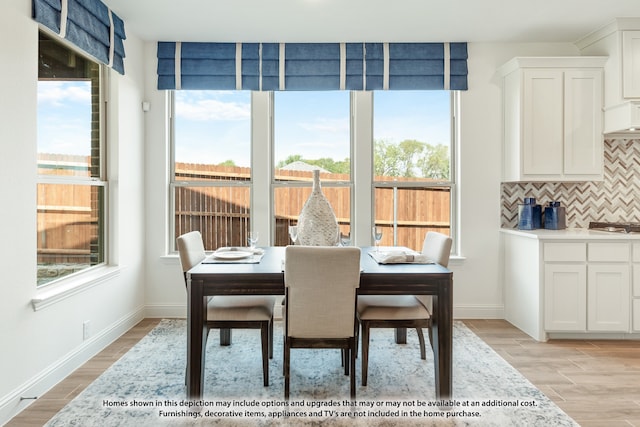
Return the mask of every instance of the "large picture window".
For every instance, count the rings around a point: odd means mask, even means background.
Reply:
[[[202,234],[206,250],[213,250],[225,246],[242,246],[247,244],[246,237],[250,229],[251,167],[251,93],[246,91],[175,91],[173,103],[173,149],[172,192],[174,210],[173,227],[173,245],[177,236],[190,231],[199,230]]]
[[[297,224],[299,215],[312,190],[313,169],[319,169],[323,192],[331,204],[343,234],[350,233],[357,244],[368,244],[370,236],[355,235],[360,223],[375,224],[384,228],[382,245],[401,245],[420,250],[427,231],[434,230],[454,235],[455,159],[453,126],[454,96],[450,91],[385,91],[365,94],[346,91],[283,91],[257,95],[247,91],[200,91],[184,90],[172,92],[172,213],[171,248],[175,250],[175,238],[188,231],[199,230],[203,234],[206,250],[214,250],[223,246],[247,245],[246,237],[253,224],[262,229],[258,245],[290,245],[289,226]],[[353,206],[358,192],[372,193],[371,206]],[[367,128],[373,131],[372,141],[357,140],[368,133]],[[252,212],[252,203],[261,208]],[[357,115],[352,105],[360,105]],[[355,128],[365,131],[356,135]]]
[[[452,131],[452,94],[447,91],[382,91],[374,93],[374,115],[373,119],[374,145],[374,169],[373,174],[374,202],[374,223],[383,229],[382,245],[406,246],[420,251],[426,231],[438,231],[451,236],[452,194],[454,190],[452,163],[453,156]]]
[[[288,226],[297,224],[298,217],[311,192],[312,171],[318,168],[323,191],[334,211],[342,233],[349,233],[351,220],[351,193],[352,189],[351,168],[350,105],[349,91],[326,91],[324,92],[278,92],[274,94],[274,156],[273,175],[274,181],[275,245],[286,245],[291,243],[288,233]]]
[[[102,93],[102,76],[101,66],[53,39],[41,33],[39,37],[38,82],[38,134],[37,241],[38,287],[105,262],[105,205],[107,186],[104,164]]]

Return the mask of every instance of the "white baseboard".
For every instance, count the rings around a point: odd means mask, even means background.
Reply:
[[[454,305],[453,314],[454,319],[504,319],[504,305]]]
[[[142,320],[145,315],[144,306],[115,322],[110,326],[86,341],[63,357],[5,396],[0,399],[0,425],[3,425],[20,412],[34,402],[33,397],[40,397],[98,353]]]
[[[186,304],[154,304],[152,305],[145,305],[145,318],[187,318],[187,309]]]

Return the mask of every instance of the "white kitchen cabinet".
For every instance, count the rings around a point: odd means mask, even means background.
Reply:
[[[623,98],[640,98],[640,31],[630,31],[622,31],[622,60],[623,82]]]
[[[603,174],[602,99],[603,94],[602,71],[606,58],[596,57],[551,57],[547,58],[515,58],[500,69],[503,76],[504,125],[503,174],[504,181],[543,181],[556,180],[569,181],[602,180]]]
[[[587,331],[616,331],[625,332],[629,330],[630,309],[629,305],[630,295],[629,264],[590,264],[588,268],[587,290],[588,310]]]
[[[579,229],[553,230],[526,230],[502,229],[504,257],[504,271],[505,319],[537,340],[544,341],[550,338],[640,338],[640,234],[608,233]]]
[[[544,279],[544,309],[545,329],[549,331],[585,331],[587,327],[587,289],[586,266],[582,264],[546,264]]]
[[[629,302],[630,298],[630,247],[628,243],[587,243],[545,243],[544,250],[545,330],[552,331],[628,332],[629,328],[630,310]]]
[[[640,243],[634,243],[632,246],[632,297],[633,303],[632,305],[633,331],[640,331]]]

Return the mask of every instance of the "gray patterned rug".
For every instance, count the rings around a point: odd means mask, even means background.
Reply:
[[[453,401],[435,402],[432,354],[427,350],[427,361],[420,360],[416,331],[408,331],[408,345],[394,345],[392,330],[372,330],[371,337],[368,387],[360,386],[360,358],[357,369],[358,386],[355,407],[349,403],[349,379],[343,374],[338,350],[293,349],[291,359],[291,399],[289,408],[283,405],[282,348],[281,322],[276,322],[274,358],[270,363],[270,387],[263,387],[259,346],[259,330],[233,330],[233,345],[220,347],[217,330],[212,332],[207,345],[204,395],[198,412],[185,397],[184,379],[185,369],[186,320],[164,320],[84,391],[50,420],[47,426],[190,426],[194,425],[269,426],[292,425],[369,426],[413,425],[418,426],[578,426],[575,422],[459,321],[454,323]]]

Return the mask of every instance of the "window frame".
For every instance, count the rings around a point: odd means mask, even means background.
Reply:
[[[371,196],[372,200],[371,211],[371,225],[375,224],[376,215],[375,208],[375,188],[450,188],[450,217],[449,234],[452,239],[452,246],[451,250],[452,254],[457,253],[457,230],[458,228],[456,220],[457,216],[457,145],[458,140],[457,123],[457,115],[459,100],[459,91],[452,91],[450,93],[450,165],[449,181],[440,180],[435,182],[431,181],[414,181],[410,182],[394,181],[375,181],[374,152],[375,149],[373,137],[371,143],[371,159],[372,163],[371,168]],[[374,108],[374,102],[372,98],[372,105],[371,124],[373,128],[375,115]],[[397,235],[394,231],[394,241],[393,244],[397,246]],[[398,226],[394,224],[394,230]],[[422,248],[414,248],[413,249],[419,250]],[[375,91],[372,96],[375,97]]]
[[[313,183],[282,181],[275,180],[274,91],[251,91],[251,179],[247,181],[239,181],[235,184],[227,182],[205,182],[204,186],[225,186],[234,185],[250,187],[251,195],[250,218],[251,228],[259,231],[261,237],[258,245],[272,245],[275,240],[275,210],[274,201],[276,189],[288,187],[311,187]],[[370,230],[375,218],[375,187],[383,183],[374,181],[373,154],[373,94],[369,91],[350,91],[349,101],[350,147],[351,168],[349,181],[327,183],[323,182],[323,186],[349,187],[350,193],[350,220],[352,244],[361,246],[372,244]],[[450,235],[453,239],[452,254],[457,253],[458,217],[458,133],[457,114],[459,106],[459,91],[450,91],[451,100],[450,107],[451,145],[450,176],[449,181],[434,183],[407,183],[406,187],[426,186],[424,187],[450,187]],[[175,190],[177,185],[175,181],[175,166],[174,91],[168,91],[170,147],[170,175],[168,193],[169,199],[167,217],[168,224],[167,253],[176,255],[177,251],[175,244]],[[256,216],[256,206],[266,210],[260,216]],[[268,165],[257,163],[257,159],[268,160]],[[356,187],[368,194],[356,195]],[[188,181],[186,185],[195,186],[198,181]],[[365,207],[364,200],[368,200]]]
[[[99,171],[98,176],[65,176],[49,174],[41,174],[36,163],[36,185],[75,185],[102,188],[102,203],[99,209],[100,252],[102,253],[102,262],[38,285],[37,277],[35,286],[38,291],[39,295],[47,295],[57,290],[61,290],[54,297],[48,296],[41,296],[34,298],[33,303],[36,310],[53,302],[71,293],[81,279],[84,284],[92,285],[98,283],[104,278],[98,272],[110,264],[110,198],[108,174],[108,147],[107,138],[108,118],[109,70],[107,66],[95,60],[70,43],[42,29],[38,32],[84,59],[93,63],[97,66],[99,87],[98,94],[99,119],[98,142],[99,158],[98,165]],[[36,199],[36,216],[40,208]],[[36,140],[36,151],[39,155],[38,144]],[[41,265],[36,260],[36,269]],[[106,276],[111,276],[114,272],[108,272]],[[41,77],[38,72],[38,83]]]
[[[307,188],[311,189],[313,185],[312,181],[305,182],[280,180],[276,180],[275,155],[275,113],[276,115],[275,93],[271,92],[269,99],[271,112],[270,119],[272,129],[269,140],[270,154],[269,163],[269,177],[271,198],[270,209],[270,218],[272,218],[270,226],[272,230],[270,244],[276,241],[276,228],[275,201],[277,189],[286,188]],[[350,91],[348,98],[349,106],[349,149],[350,167],[348,180],[334,181],[322,181],[322,188],[349,188],[349,201],[350,205],[349,214],[349,223],[351,236],[353,242],[354,231],[355,211],[354,207],[355,199],[355,187],[354,176],[355,162],[354,137],[353,132],[354,124],[353,105],[354,107],[353,91]]]
[[[168,199],[168,224],[169,234],[167,237],[167,253],[177,253],[176,232],[176,190],[179,188],[198,187],[205,188],[222,187],[248,188],[250,201],[249,212],[250,216],[249,220],[249,224],[253,224],[253,215],[251,215],[253,208],[254,180],[253,156],[251,160],[251,174],[248,180],[227,181],[185,180],[180,180],[176,179],[176,126],[175,122],[176,114],[175,108],[176,102],[175,90],[169,90],[168,95],[169,127],[170,142],[169,159],[169,170],[170,174],[169,178]],[[251,136],[250,145],[250,151],[253,146],[253,139]],[[253,108],[252,112],[250,121],[253,121]],[[253,104],[253,97],[251,97],[251,104]]]

